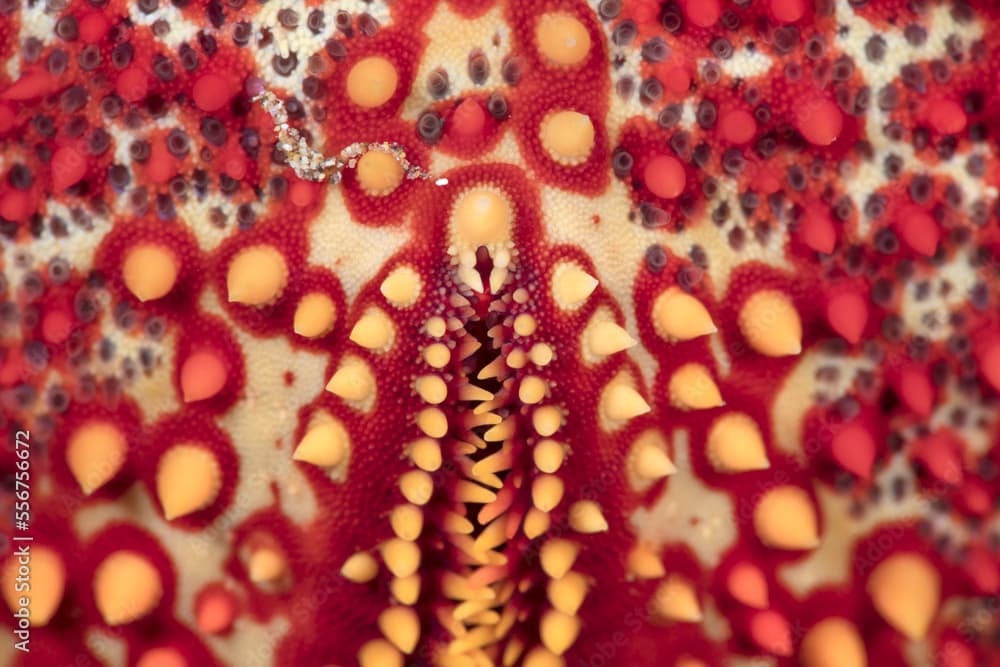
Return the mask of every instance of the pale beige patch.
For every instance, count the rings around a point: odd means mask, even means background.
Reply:
[[[802,354],[792,372],[788,374],[775,396],[771,413],[773,444],[779,451],[796,456],[800,461],[804,461],[804,449],[816,448],[815,439],[804,433],[803,417],[815,404],[817,394],[816,371],[822,366],[830,364],[839,368],[840,372],[836,381],[822,385],[827,399],[834,400],[848,393],[858,370],[870,368],[870,363],[862,358],[831,357],[816,349],[811,349]]]
[[[82,539],[88,540],[110,523],[125,522],[135,524],[150,532],[164,548],[177,571],[174,612],[177,618],[191,628],[197,628],[194,603],[197,594],[207,583],[218,582],[223,575],[223,565],[231,552],[230,533],[250,513],[263,508],[263,504],[250,505],[247,498],[237,493],[230,510],[202,531],[196,533],[174,527],[163,519],[154,503],[141,484],[135,484],[114,502],[101,502],[88,505],[77,512],[74,518],[76,530]],[[232,655],[254,653],[261,664],[271,664],[274,646],[290,626],[286,619],[277,618],[267,627],[241,618],[224,641],[224,651],[219,654]],[[109,659],[106,664],[120,665],[125,663],[123,655],[120,660]],[[107,643],[110,638],[100,633],[95,641]],[[270,636],[274,639],[266,647],[261,636]],[[240,481],[248,477],[265,486],[266,482],[244,474]],[[99,655],[105,655],[92,645],[92,650]],[[235,583],[222,578],[223,583]]]
[[[411,233],[405,224],[409,220],[401,220],[401,227],[378,227],[363,225],[353,221],[347,209],[341,189],[331,186],[324,200],[322,208],[310,223],[309,234],[310,249],[307,263],[329,269],[338,277],[349,301],[353,300],[364,286],[387,260],[409,241]]]
[[[505,23],[503,8],[498,6],[473,19],[468,19],[453,12],[447,3],[440,3],[424,26],[423,31],[429,39],[414,77],[412,88],[404,104],[402,115],[405,120],[414,120],[435,101],[429,94],[427,84],[430,73],[440,67],[447,72],[450,85],[449,97],[459,99],[469,90],[501,88],[505,86],[501,73],[501,64],[511,47],[510,40],[511,28]],[[486,55],[490,65],[488,79],[480,86],[474,86],[468,75],[467,65],[469,54],[478,49]]]
[[[126,665],[127,645],[123,636],[119,633],[96,627],[89,627],[84,634],[84,643],[94,654],[108,665]]]
[[[706,594],[703,598],[702,607],[702,627],[706,637],[714,642],[719,643],[728,641],[732,635],[732,630],[728,619],[717,607],[714,600]]]
[[[238,498],[246,496],[251,504],[264,506],[270,503],[270,485],[254,478],[260,473],[286,491],[281,496],[282,509],[295,521],[306,522],[313,520],[317,510],[316,502],[297,464],[293,462],[291,455],[295,445],[293,438],[299,409],[325,389],[325,355],[294,349],[285,338],[261,339],[233,325],[232,329],[243,352],[246,365],[246,378],[243,396],[225,415],[218,419],[218,424],[231,438],[242,467],[236,494]],[[228,319],[212,292],[206,290],[201,303],[201,310]],[[294,375],[294,382],[288,387],[284,380],[286,371]]]
[[[705,569],[712,569],[718,565],[724,553],[733,545],[737,536],[733,503],[729,495],[707,487],[697,477],[691,467],[689,434],[684,430],[677,430],[673,440],[673,461],[678,471],[668,480],[666,490],[651,508],[641,507],[632,514],[631,523],[635,530],[637,541],[657,546],[669,543],[688,545]]]
[[[868,554],[854,554],[855,544],[885,523],[913,519],[928,512],[927,503],[914,494],[907,495],[899,502],[884,502],[869,505],[860,519],[850,514],[851,499],[847,496],[838,494],[824,484],[816,483],[814,487],[821,517],[822,536],[819,546],[802,559],[778,568],[778,578],[792,594],[803,599],[819,587],[847,585],[853,577],[865,578],[876,563],[867,561]],[[876,482],[885,488],[895,476],[904,476],[912,487],[912,475],[907,462],[897,459],[877,476]]]

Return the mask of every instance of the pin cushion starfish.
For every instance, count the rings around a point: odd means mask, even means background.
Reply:
[[[0,592],[9,611],[0,661],[12,665],[478,667],[1000,666],[997,399],[1000,382],[998,190],[1000,7],[986,0],[345,0],[328,3],[269,0],[0,0],[0,424],[3,428]]]

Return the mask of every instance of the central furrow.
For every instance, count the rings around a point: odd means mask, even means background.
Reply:
[[[533,316],[517,312],[527,304],[527,291],[507,289],[506,270],[499,277],[487,250],[483,246],[477,250],[476,264],[457,272],[462,283],[479,288],[458,311],[464,316],[453,333],[458,348],[466,354],[460,361],[456,418],[444,446],[448,448],[454,479],[446,487],[444,569],[441,575],[440,602],[433,615],[451,638],[435,660],[442,665],[514,663],[528,640],[519,627],[533,613],[529,578],[522,578],[517,545],[545,531],[547,515],[526,505],[524,488],[531,472],[525,464],[519,395],[526,359],[523,352],[512,354],[511,340],[533,334]],[[533,403],[542,399],[546,389],[529,380],[526,397]],[[546,498],[543,503],[558,502],[559,498]]]
[[[546,542],[542,553],[536,553],[536,541],[551,528],[550,513],[563,501],[564,481],[556,474],[566,455],[566,446],[553,438],[564,423],[563,409],[548,402],[551,387],[531,369],[546,367],[554,355],[546,343],[532,341],[537,328],[529,290],[495,278],[493,262],[485,248],[480,247],[475,266],[461,276],[461,283],[485,286],[483,291],[451,298],[461,317],[452,323],[456,348],[462,351],[457,384],[459,401],[448,437],[442,440],[453,477],[445,486],[443,558],[438,603],[432,614],[450,638],[433,658],[440,665],[515,665],[523,658],[530,664],[542,664],[569,648],[581,630],[576,614],[589,590],[586,577],[570,570],[578,548],[574,542],[558,538]],[[606,528],[603,517],[582,507],[577,521],[595,530]]]
[[[586,626],[629,612],[623,603],[607,606],[596,574],[611,569],[624,576],[625,561],[614,556],[633,544],[622,517],[625,511],[607,492],[625,483],[622,461],[641,479],[653,481],[670,472],[664,445],[641,417],[651,409],[639,392],[637,371],[620,352],[636,343],[619,324],[622,317],[583,258],[542,242],[537,221],[515,204],[533,196],[522,174],[506,167],[504,180],[485,180],[477,168],[449,174],[450,194],[424,214],[425,245],[393,258],[375,284],[364,289],[352,309],[350,340],[361,350],[345,350],[327,389],[343,402],[326,404],[334,415],[360,414],[345,427],[346,460],[358,462],[349,473],[365,480],[365,494],[343,515],[346,528],[354,531],[353,512],[379,512],[387,522],[358,528],[340,574],[358,587],[347,591],[376,613],[377,636],[358,637],[357,657],[361,667],[399,667],[406,664],[452,667],[561,667]],[[371,446],[399,447],[400,456],[374,462],[361,450]],[[551,259],[541,271],[531,259],[537,254]],[[573,342],[555,348],[552,341],[568,338]]]

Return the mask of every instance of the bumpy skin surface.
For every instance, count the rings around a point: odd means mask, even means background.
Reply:
[[[5,551],[14,554],[13,536],[33,535],[31,653],[0,641],[0,662],[13,665],[322,665],[729,666],[1000,665],[997,393],[1000,388],[997,221],[1000,12],[989,0],[627,0],[248,2],[239,0],[0,0],[0,393]],[[301,180],[270,116],[252,98],[261,84],[285,102],[290,124],[327,156],[354,142],[394,142],[430,179],[402,179],[389,159],[348,166],[338,185]],[[13,611],[17,557],[5,554],[0,586]],[[17,526],[16,502],[30,480],[31,525]],[[30,439],[30,479],[18,455],[17,439]]]

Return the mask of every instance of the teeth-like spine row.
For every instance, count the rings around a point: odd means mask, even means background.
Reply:
[[[517,433],[514,418],[500,416],[508,400],[508,381],[496,393],[479,385],[504,380],[507,373],[501,354],[489,363],[473,363],[467,379],[458,392],[459,401],[475,402],[474,408],[463,410],[463,436],[457,444],[458,466],[462,478],[455,485],[451,508],[446,516],[445,531],[457,558],[445,586],[445,596],[455,603],[440,610],[439,619],[453,637],[444,652],[451,660],[470,659],[476,664],[494,664],[496,645],[504,639],[516,620],[516,608],[509,601],[514,592],[513,581],[509,579],[510,565],[502,550],[511,536],[513,481],[510,476],[512,439]],[[475,360],[483,344],[464,327],[455,332],[460,336],[457,348],[462,361]],[[487,290],[476,269],[456,270],[458,280],[476,291]],[[503,336],[502,327],[493,327],[486,332],[487,344],[499,349]],[[476,516],[469,515],[469,504],[482,504]],[[440,664],[452,664],[444,658]],[[502,287],[502,282],[488,289]]]
[[[467,577],[467,582],[494,583],[498,598],[461,602],[453,620],[487,619],[495,624],[494,642],[505,640],[501,656],[502,664],[562,664],[562,657],[579,638],[582,627],[578,612],[586,598],[591,582],[580,572],[572,569],[581,548],[574,538],[548,537],[553,513],[567,503],[565,482],[558,473],[564,462],[567,448],[556,439],[566,420],[565,410],[551,399],[553,387],[544,379],[544,369],[553,359],[553,349],[545,343],[532,341],[539,329],[539,322],[524,309],[531,298],[522,287],[509,298],[496,299],[489,309],[502,317],[502,322],[488,329],[487,337],[502,354],[483,366],[476,377],[501,383],[497,395],[467,391],[468,396],[481,400],[467,423],[469,427],[486,426],[481,440],[494,451],[472,465],[472,479],[497,490],[496,499],[484,506],[477,517],[481,530],[475,538],[465,536],[479,557],[478,568]],[[507,602],[517,591],[523,593],[537,583],[530,577],[517,579],[516,563],[492,562],[490,553],[519,535],[530,540],[538,540],[542,569],[548,579],[546,586],[547,603],[535,611],[538,624],[538,641],[514,625],[530,613],[517,598]],[[651,409],[625,372],[606,386],[599,408],[611,431]],[[562,310],[577,310],[595,292],[597,281],[575,264],[562,264],[552,274],[552,296]],[[565,515],[570,531],[583,536],[611,529],[598,502],[583,498],[567,505]],[[652,480],[674,472],[663,448],[648,447],[639,451],[638,470]],[[535,471],[509,470],[519,458],[514,452],[525,440],[532,441]],[[616,340],[599,347],[605,356],[622,351],[635,342],[623,330],[612,332]],[[466,648],[473,639],[485,639],[481,624],[456,642]],[[506,414],[501,410],[509,401],[518,404],[521,414]],[[480,618],[479,614],[500,609],[497,613]]]
[[[459,421],[463,433],[455,444],[461,478],[454,486],[452,502],[442,525],[454,554],[453,570],[443,581],[443,593],[454,603],[438,612],[438,621],[453,635],[440,664],[452,664],[452,660],[471,659],[478,664],[514,664],[527,654],[561,655],[575,640],[580,628],[575,613],[586,594],[586,581],[574,573],[553,584],[550,594],[553,605],[542,612],[543,644],[532,648],[517,626],[528,612],[519,599],[532,581],[516,579],[517,562],[508,561],[507,543],[521,534],[530,541],[545,534],[551,522],[549,513],[563,502],[564,484],[556,473],[565,459],[564,446],[551,438],[563,424],[564,412],[549,402],[550,386],[537,372],[553,359],[552,349],[544,343],[532,343],[539,324],[525,309],[531,295],[521,288],[516,295],[502,293],[506,275],[499,279],[493,266],[489,288],[493,297],[486,314],[495,324],[481,322],[464,297],[451,303],[471,318],[451,331],[459,337],[456,349],[466,364],[467,381],[458,388],[457,400],[474,402]],[[534,454],[541,471],[527,481],[523,470],[511,469],[525,440],[541,435]],[[418,394],[429,404],[441,397],[436,383],[421,376],[414,385]],[[455,271],[458,282],[475,290],[487,289],[471,267],[466,272]],[[526,417],[507,407],[512,404],[532,408]],[[466,327],[480,327],[484,335],[474,336]],[[481,505],[475,515],[470,515],[470,504]]]

